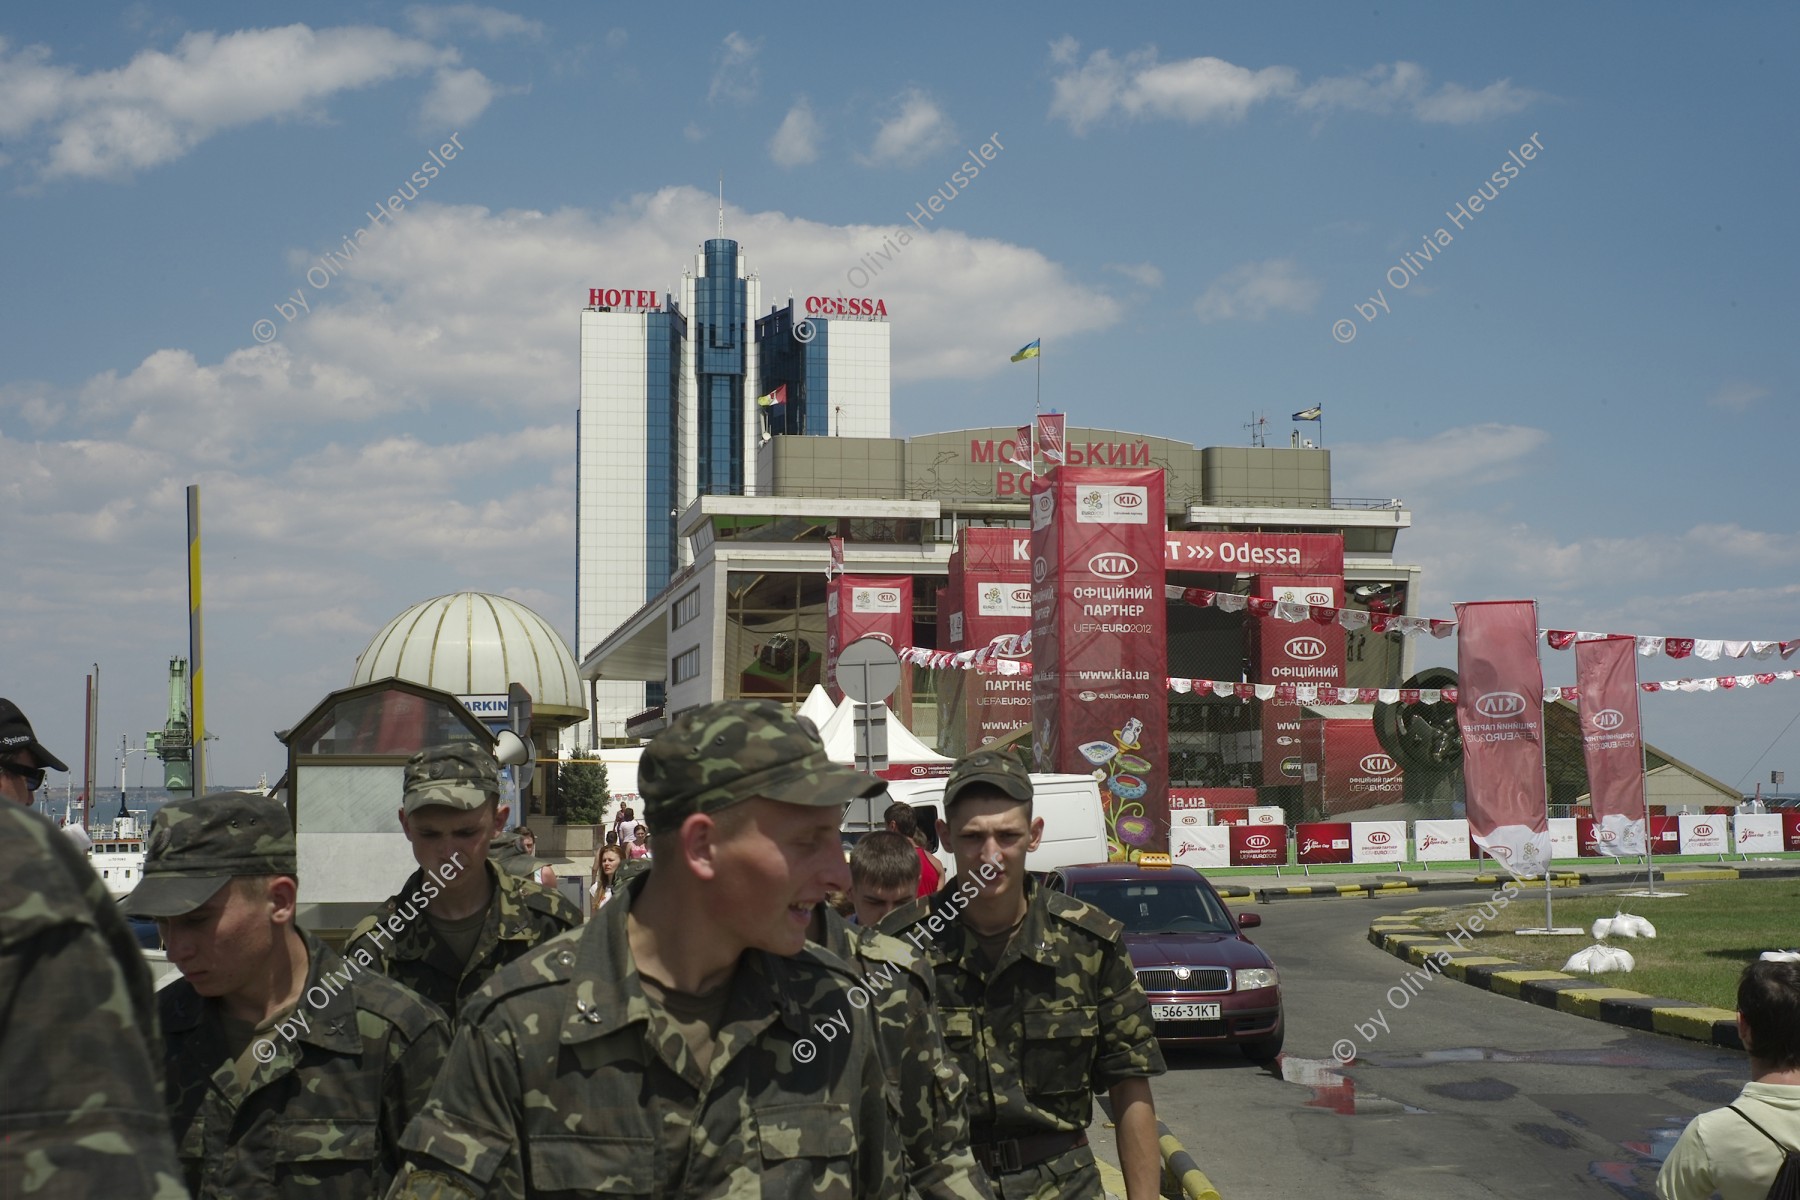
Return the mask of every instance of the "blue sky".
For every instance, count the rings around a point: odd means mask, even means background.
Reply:
[[[1796,373],[1796,9],[1770,5],[1118,7],[914,5],[882,14],[784,7],[309,5],[302,24],[272,4],[10,9],[0,21],[0,491],[13,593],[0,629],[0,692],[22,701],[54,749],[79,754],[82,675],[98,660],[105,674],[102,745],[161,723],[166,658],[185,649],[183,487],[200,482],[206,503],[209,697],[220,779],[245,782],[280,766],[272,736],[348,677],[367,637],[410,602],[463,586],[512,594],[572,633],[576,313],[592,285],[670,288],[714,225],[722,171],[728,224],[772,298],[791,293],[880,295],[892,312],[896,433],[1018,422],[1031,402],[1031,369],[1006,363],[1020,343],[1043,337],[1044,400],[1082,422],[1234,446],[1254,413],[1285,443],[1290,412],[1321,403],[1340,496],[1401,496],[1416,515],[1399,556],[1424,567],[1427,615],[1466,599],[1537,597],[1545,626],[1735,639],[1800,637],[1800,535],[1783,482],[1791,465]],[[1648,738],[1731,784],[1799,763],[1800,682],[1737,694],[1645,698]],[[1005,148],[861,293],[845,275],[993,136]],[[463,150],[318,289],[306,274],[454,134]],[[1444,217],[1535,135],[1542,150],[1462,229]],[[1740,669],[1642,659],[1644,680]],[[1387,275],[1429,235],[1436,253],[1395,289]],[[1548,682],[1572,682],[1572,655],[1545,653]]]

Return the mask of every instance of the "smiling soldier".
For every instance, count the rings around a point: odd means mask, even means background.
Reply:
[[[1006,752],[981,750],[959,759],[945,785],[942,833],[956,859],[957,873],[935,894],[915,900],[885,917],[879,929],[922,948],[934,971],[947,1044],[969,1080],[971,1145],[1000,1196],[1044,1200],[1099,1200],[1104,1190],[1084,1131],[1092,1118],[1092,1094],[1105,1089],[1110,1095],[1129,1200],[1153,1200],[1159,1193],[1161,1162],[1149,1078],[1166,1070],[1147,1003],[1122,942],[1122,926],[1096,908],[1040,886],[1026,875],[1025,858],[1043,836],[1043,819],[1033,817],[1031,778],[1022,762]]]
[[[850,885],[838,832],[845,803],[883,789],[883,781],[830,762],[813,728],[770,701],[712,703],[683,713],[645,747],[637,775],[657,865],[621,888],[584,928],[554,938],[495,975],[464,1006],[448,1061],[424,1113],[406,1133],[407,1172],[391,1194],[401,1197],[570,1197],[602,1191],[636,1195],[901,1196],[906,1185],[894,1097],[885,1079],[871,1016],[847,997],[863,980],[835,957],[806,944],[809,919],[826,894]]]

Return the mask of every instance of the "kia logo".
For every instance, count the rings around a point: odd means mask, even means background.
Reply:
[[[1272,846],[1272,840],[1268,835],[1260,834],[1249,835],[1244,840],[1244,844],[1247,849],[1260,850],[1267,849]]]
[[[1032,575],[1034,583],[1042,583],[1048,575],[1048,566],[1047,559],[1040,557],[1033,560]]]
[[[1286,643],[1285,650],[1289,657],[1303,661],[1311,661],[1323,657],[1328,649],[1321,639],[1308,636],[1293,638]]]
[[[1475,709],[1480,715],[1492,718],[1514,718],[1522,715],[1526,708],[1526,701],[1520,694],[1513,692],[1496,692],[1482,695],[1476,700]]]
[[[1078,693],[1078,698],[1084,702],[1092,702],[1098,698],[1097,692],[1089,690],[1085,690]]]
[[[1697,837],[1710,837],[1714,835],[1713,827],[1708,824],[1698,824],[1694,826],[1694,832]]]
[[[1602,842],[1610,842],[1616,840],[1618,835],[1615,831],[1609,830],[1601,830],[1597,832],[1598,840]]]
[[[1115,506],[1122,509],[1133,509],[1143,505],[1144,499],[1142,495],[1134,491],[1121,491],[1115,495],[1114,500]]]
[[[899,596],[898,592],[885,590],[876,593],[876,598],[878,603],[884,605],[893,605],[899,603]]]
[[[1013,590],[1012,599],[1015,604],[1021,604],[1029,606],[1032,601],[1032,590],[1028,587],[1017,587]]]
[[[1391,757],[1385,754],[1371,754],[1363,758],[1360,763],[1361,768],[1365,773],[1380,775],[1388,774],[1395,770],[1397,765]]]
[[[1258,816],[1257,823],[1264,824],[1273,824],[1277,823],[1277,818],[1270,814],[1265,813]]]
[[[1310,591],[1305,594],[1304,602],[1312,606],[1331,606],[1335,596],[1331,591]]]
[[[1504,845],[1486,846],[1487,852],[1492,855],[1503,861],[1509,860],[1513,855],[1513,851],[1511,847]]]
[[[1034,498],[1032,504],[1034,516],[1041,518],[1046,518],[1050,516],[1053,508],[1053,493],[1046,492]]]
[[[1599,730],[1608,731],[1620,728],[1624,722],[1623,714],[1616,709],[1605,709],[1594,713],[1591,719],[1594,726]]]
[[[1138,562],[1128,554],[1113,552],[1093,555],[1088,562],[1088,568],[1091,573],[1101,578],[1115,580],[1128,579],[1138,572]]]
[[[1388,844],[1392,840],[1392,836],[1385,831],[1376,830],[1370,832],[1367,836],[1367,841],[1371,845],[1379,846]]]
[[[891,646],[893,645],[893,638],[887,633],[876,631],[870,631],[862,635],[862,636],[875,638]]]

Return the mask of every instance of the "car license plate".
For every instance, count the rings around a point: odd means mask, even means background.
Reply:
[[[1202,1003],[1152,1004],[1153,1019],[1159,1021],[1210,1020],[1220,1019],[1221,1009],[1219,1002]]]

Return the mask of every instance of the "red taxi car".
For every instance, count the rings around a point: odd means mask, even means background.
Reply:
[[[1044,875],[1044,883],[1101,909],[1123,923],[1129,955],[1149,1000],[1159,1041],[1172,1045],[1236,1045],[1252,1062],[1269,1063],[1280,1053],[1285,1035],[1278,973],[1272,960],[1240,931],[1260,925],[1260,916],[1254,912],[1232,913],[1206,879],[1192,867],[1115,863],[1061,867]]]

